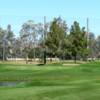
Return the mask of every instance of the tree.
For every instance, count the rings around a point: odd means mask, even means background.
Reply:
[[[6,32],[8,32],[5,34],[7,34],[6,38],[7,44],[7,56],[10,56],[11,58],[13,51],[12,52],[13,47],[14,37],[14,34],[11,28],[11,26],[12,25],[8,24]]]
[[[28,54],[33,47],[34,49],[36,45],[36,41],[37,37],[35,36],[37,36],[36,31],[37,33],[36,26],[38,25],[34,24],[35,23],[31,20],[28,21],[22,25],[22,28],[20,32],[21,42],[22,40],[21,44],[22,43],[23,52],[25,53],[26,59],[26,64],[27,62]],[[34,50],[34,60],[35,58],[35,48]]]
[[[21,44],[21,40],[18,36],[17,38],[14,38],[12,45],[13,48],[12,49],[13,53],[12,51],[12,55],[14,58],[18,58],[16,57],[21,58],[26,56],[23,56]]]
[[[1,51],[0,56],[2,57],[3,61],[6,60],[7,56],[8,58],[11,52],[11,47],[13,40],[14,35],[12,31],[11,32],[11,27],[12,26],[8,25],[7,30],[5,30],[1,28],[0,29],[0,42],[1,46],[0,44]]]
[[[100,36],[98,36],[96,40],[97,48],[97,57],[100,58]]]
[[[6,44],[5,46],[6,38],[6,30],[5,30],[0,27],[0,60],[1,58],[4,62],[5,58],[5,56]]]
[[[86,43],[87,45],[86,36],[85,28],[83,28],[81,29],[78,22],[75,21],[73,25],[71,27],[70,34],[72,46],[71,44],[71,50],[73,57],[74,55],[75,63],[76,63],[77,56],[79,56],[80,59],[80,56],[85,54],[87,49],[87,47]]]
[[[67,35],[65,39],[63,40],[61,48],[62,50],[62,54],[61,55],[62,59],[71,59],[71,45],[72,45],[70,41],[71,40],[70,35]]]
[[[89,55],[89,57],[93,58],[92,59],[97,56],[97,50],[98,46],[97,48],[98,43],[97,45],[96,40],[94,33],[90,32],[89,35],[89,45],[88,43],[90,52]]]
[[[48,53],[49,51],[53,54],[51,55],[57,56],[61,53],[62,54],[63,53],[62,50],[62,45],[64,41],[65,37],[66,39],[67,27],[66,22],[64,21],[59,17],[57,18],[53,18],[55,19],[51,22],[50,29],[50,30],[47,35],[46,45],[48,49]]]

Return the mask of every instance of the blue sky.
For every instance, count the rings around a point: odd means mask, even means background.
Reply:
[[[96,35],[96,36],[100,34],[100,0],[0,0],[0,26],[4,28],[6,28],[7,25],[10,24],[12,25],[12,30],[18,35],[22,24],[28,20],[30,19],[37,23],[38,22],[43,22],[43,16],[46,16],[48,22],[54,18],[52,17],[56,17],[61,16],[67,23],[69,27],[74,22],[72,21],[76,20],[81,23],[79,24],[82,26],[86,26],[86,19],[88,16],[89,20],[89,25],[90,31],[94,32]]]

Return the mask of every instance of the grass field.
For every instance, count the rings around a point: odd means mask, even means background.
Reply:
[[[5,64],[0,63],[0,82],[6,82],[4,81],[11,82],[19,82],[16,86],[12,87],[0,87],[0,100],[100,100],[100,62],[90,62],[92,63],[79,64],[81,65],[74,66],[70,66],[65,64],[64,66],[61,64],[55,64],[42,66],[32,65],[27,65]]]

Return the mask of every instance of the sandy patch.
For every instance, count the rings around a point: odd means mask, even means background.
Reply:
[[[62,64],[65,66],[79,66],[81,64]]]

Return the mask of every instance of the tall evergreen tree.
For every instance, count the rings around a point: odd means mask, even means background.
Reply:
[[[57,18],[55,18],[51,23],[50,27],[50,31],[47,36],[46,45],[48,49],[48,51],[50,51],[51,52],[53,56],[58,56],[58,54],[62,52],[62,48],[61,50],[62,46],[61,48],[63,42],[64,42],[65,37],[66,39],[67,26],[65,21],[64,21],[59,17]]]
[[[75,21],[73,25],[71,27],[70,34],[72,46],[71,44],[71,51],[73,56],[74,56],[75,61],[76,63],[77,56],[81,56],[85,54],[87,50],[87,46],[86,43],[87,45],[86,38],[86,33],[84,29],[86,28],[83,28],[81,29],[78,22]]]

